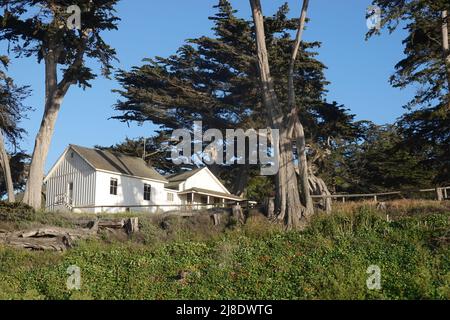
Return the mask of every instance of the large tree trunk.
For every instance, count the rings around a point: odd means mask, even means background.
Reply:
[[[331,193],[328,188],[324,181],[320,178],[316,176],[311,172],[309,174],[309,183],[312,195],[313,194],[315,195],[326,196],[320,200],[320,205],[322,209],[328,213],[332,213],[332,202]]]
[[[238,173],[233,182],[232,191],[233,194],[238,196],[243,197],[245,193],[245,189],[248,184],[250,176],[249,169],[250,171],[250,166],[247,162],[245,165],[240,165],[238,169]]]
[[[446,68],[447,78],[447,84],[450,90],[450,49],[448,31],[448,14],[447,10],[445,10],[441,12],[442,18],[442,41],[443,57]],[[447,108],[450,110],[450,92],[448,94]]]
[[[42,191],[44,175],[45,165],[49,150],[57,118],[60,108],[60,104],[54,104],[48,108],[44,114],[39,131],[35,141],[35,145],[32,157],[32,159],[23,202],[37,209],[41,209],[42,203]]]
[[[314,206],[313,201],[311,195],[309,182],[309,173],[307,156],[306,151],[306,141],[305,137],[304,128],[299,119],[297,114],[293,119],[294,132],[295,136],[298,155],[299,169],[300,188],[304,204],[306,208],[304,215],[308,217],[314,214]]]
[[[309,5],[309,0],[304,0],[301,12],[300,20],[298,28],[295,42],[290,61],[288,79],[288,102],[289,110],[291,110],[289,117],[290,135],[295,138],[298,155],[299,169],[298,173],[299,175],[300,189],[304,206],[306,207],[304,214],[306,218],[310,216],[314,213],[314,208],[309,185],[309,176],[308,163],[306,151],[306,142],[304,128],[299,118],[299,111],[296,105],[296,95],[294,83],[294,78],[295,66],[299,53],[305,27],[307,14]]]
[[[277,209],[280,219],[284,220],[288,228],[296,228],[299,224],[300,220],[300,216],[304,209],[300,201],[297,178],[296,174],[291,142],[281,107],[274,89],[274,84],[271,76],[264,28],[264,22],[261,5],[259,0],[250,0],[255,28],[256,34],[257,54],[261,85],[262,89],[263,101],[269,117],[269,121],[273,129],[277,129],[280,131],[279,152],[279,171],[276,178],[277,205]]]
[[[0,154],[1,168],[2,166],[5,181],[5,185],[7,190],[8,200],[10,202],[15,202],[14,186],[13,183],[11,174],[10,163],[8,155],[5,146],[2,132],[0,130]]]
[[[49,150],[57,119],[63,98],[67,92],[69,85],[64,86],[62,89],[57,86],[57,71],[56,58],[54,53],[51,51],[45,57],[46,96],[45,109],[39,131],[36,137],[34,149],[31,161],[29,174],[25,192],[23,202],[31,206],[36,209],[41,209],[42,203],[42,191],[44,175],[45,165]]]

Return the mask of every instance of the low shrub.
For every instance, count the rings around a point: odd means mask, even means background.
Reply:
[[[26,221],[30,221],[34,219],[35,211],[32,207],[18,202],[12,203],[0,201],[0,221],[7,222]]]
[[[380,212],[371,206],[361,206],[350,212],[341,211],[330,215],[322,214],[315,217],[304,231],[284,231],[283,227],[269,222],[261,214],[248,217],[246,225],[226,228],[229,221],[222,221],[222,226],[215,226],[209,217],[183,218],[158,216],[154,217],[140,217],[141,233],[129,241],[108,243],[100,240],[79,243],[77,247],[62,254],[50,253],[34,253],[0,247],[0,299],[263,299],[450,299],[450,249],[448,239],[450,232],[450,212],[400,216],[393,221],[387,221],[385,212]],[[80,291],[69,291],[66,286],[68,266],[77,265],[81,270],[82,286]],[[381,269],[381,290],[369,290],[367,286],[368,268],[374,265]]]

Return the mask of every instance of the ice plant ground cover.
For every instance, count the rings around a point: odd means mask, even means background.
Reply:
[[[0,299],[391,299],[450,299],[450,251],[449,247],[450,209],[448,203],[399,201],[391,204],[387,207],[390,223],[386,218],[386,212],[377,211],[370,203],[361,204],[351,203],[336,207],[333,215],[317,215],[306,230],[287,232],[282,227],[269,222],[261,215],[251,215],[244,226],[238,226],[233,220],[223,221],[221,227],[214,227],[208,218],[188,218],[140,217],[142,231],[131,239],[115,237],[106,233],[98,240],[79,243],[75,248],[64,253],[32,252],[0,247]],[[16,219],[3,214],[0,229],[11,230],[44,225],[70,226],[72,217],[38,213],[31,217],[25,216]],[[80,291],[67,289],[68,269],[71,265],[79,267],[81,279]],[[379,266],[381,273],[381,290],[368,290],[368,267]]]

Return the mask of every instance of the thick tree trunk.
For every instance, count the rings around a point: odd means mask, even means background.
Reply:
[[[309,3],[309,0],[304,0],[301,12],[300,21],[298,28],[295,42],[290,62],[288,78],[288,84],[289,88],[288,97],[289,108],[291,111],[289,118],[289,123],[291,131],[291,135],[295,137],[298,155],[299,169],[298,173],[299,175],[300,189],[304,206],[306,207],[304,214],[306,218],[314,214],[314,208],[309,186],[309,174],[306,150],[306,142],[304,128],[299,118],[299,113],[298,108],[296,105],[296,96],[294,82],[294,75],[295,67],[303,37],[303,34],[305,26]]]
[[[10,163],[8,155],[5,146],[2,132],[0,130],[0,154],[1,168],[2,166],[5,181],[5,185],[7,190],[8,200],[10,202],[15,202],[14,186],[13,183],[11,174]]]
[[[57,84],[57,72],[56,59],[52,51],[45,56],[46,78],[46,100],[44,113],[39,131],[36,137],[34,149],[31,161],[29,174],[26,186],[23,202],[38,210],[41,209],[42,201],[42,191],[44,175],[45,165],[59,112],[63,98],[69,88],[66,85],[62,91]]]
[[[267,217],[270,221],[271,220],[275,217],[275,199],[271,197],[268,197],[266,201],[266,211]]]
[[[315,195],[326,196],[331,196],[331,193],[325,183],[322,179],[316,176],[311,172],[310,171],[309,178],[309,186],[310,184],[311,193]],[[322,209],[328,213],[332,213],[332,200],[330,197],[326,197],[321,199],[320,206],[321,204]]]
[[[304,130],[303,126],[299,120],[297,115],[294,115],[292,120],[293,132],[295,137],[298,155],[299,168],[298,173],[300,181],[300,189],[305,207],[306,208],[304,214],[306,218],[314,214],[314,207],[309,185],[309,177],[308,162],[306,152],[306,142]]]
[[[41,209],[43,180],[44,178],[45,163],[47,158],[57,118],[60,108],[60,103],[52,105],[45,113],[36,139],[31,162],[29,176],[27,182],[26,189],[23,202],[38,210]]]
[[[235,178],[233,182],[232,192],[233,194],[238,196],[243,197],[245,193],[245,188],[248,184],[249,180],[249,175],[250,165],[247,164],[239,166],[238,170],[238,174]]]
[[[446,68],[447,78],[447,83],[450,91],[450,48],[449,42],[448,27],[448,14],[447,10],[445,10],[441,12],[442,18],[442,41],[443,57]],[[450,110],[450,92],[448,94],[447,108]]]
[[[255,28],[256,33],[257,55],[263,99],[264,104],[267,111],[272,128],[280,130],[279,153],[279,171],[276,178],[277,211],[280,219],[284,220],[288,228],[295,228],[299,225],[300,219],[300,215],[304,209],[300,201],[297,178],[295,168],[292,150],[292,145],[284,119],[283,112],[274,89],[274,84],[271,76],[264,28],[264,21],[260,1],[258,0],[250,0]]]

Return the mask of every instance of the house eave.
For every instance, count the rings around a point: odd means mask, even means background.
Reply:
[[[111,174],[119,176],[121,176],[138,179],[148,181],[156,182],[164,184],[168,184],[167,180],[162,180],[154,179],[143,177],[138,176],[130,175],[125,174],[112,171],[105,170],[101,169],[95,169],[96,172],[99,172]]]

